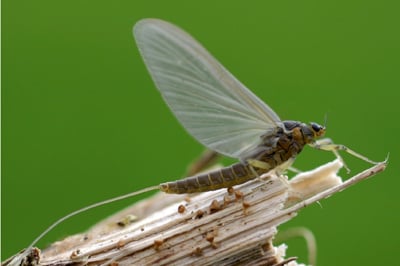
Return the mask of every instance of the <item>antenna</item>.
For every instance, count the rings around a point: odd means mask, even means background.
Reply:
[[[327,119],[328,115],[329,114],[325,113],[324,120],[324,128],[326,128],[327,123]]]

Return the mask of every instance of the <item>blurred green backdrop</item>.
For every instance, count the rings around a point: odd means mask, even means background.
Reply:
[[[391,151],[390,164],[386,172],[321,202],[322,206],[314,205],[304,210],[284,228],[300,225],[310,228],[317,236],[319,265],[382,265],[397,261],[400,216],[399,211],[399,177],[398,102],[400,82],[399,68],[399,4],[395,1],[251,1],[62,1],[2,1],[2,127],[2,260],[22,249],[55,220],[76,209],[101,200],[180,177],[188,163],[204,149],[186,133],[168,110],[151,81],[132,38],[131,28],[140,18],[155,17],[173,22],[191,33],[237,77],[275,110],[281,118],[323,123],[324,115],[328,115],[328,136],[375,160],[383,160]],[[98,220],[132,203],[136,198],[90,211],[60,225],[39,243],[40,248],[69,234],[82,231]],[[309,169],[333,158],[332,154],[306,149],[294,166],[303,169]],[[300,240],[292,240],[288,252],[306,262],[304,243]],[[343,155],[354,173],[368,167],[365,162]]]

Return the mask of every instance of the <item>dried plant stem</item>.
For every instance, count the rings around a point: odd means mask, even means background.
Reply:
[[[343,165],[338,159],[309,172],[301,173],[289,181],[282,176],[278,177],[272,173],[238,186],[230,193],[225,189],[188,196],[159,194],[140,202],[97,224],[86,233],[72,236],[53,244],[41,254],[40,265],[65,265],[73,263],[77,265],[97,265],[101,264],[130,265],[239,265],[283,265],[290,261],[290,265],[297,265],[294,258],[284,259],[285,245],[275,248],[272,243],[278,226],[294,217],[300,209],[334,194],[385,169],[386,162],[379,163],[343,182],[336,174]]]

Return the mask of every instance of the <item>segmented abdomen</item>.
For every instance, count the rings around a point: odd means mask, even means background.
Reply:
[[[180,194],[201,192],[220,189],[244,183],[273,169],[290,159],[295,157],[302,149],[307,142],[305,141],[306,137],[303,132],[307,126],[295,121],[286,121],[285,126],[287,127],[285,132],[282,128],[278,129],[275,136],[267,135],[263,141],[264,147],[260,146],[258,153],[253,154],[252,158],[245,163],[237,163],[230,166],[212,172],[186,178],[181,180],[159,184],[160,190],[167,193]]]
[[[255,175],[248,164],[241,163],[237,163],[227,167],[208,173],[202,174],[195,176],[186,178],[181,180],[170,182],[160,184],[160,190],[167,193],[177,194],[202,192],[206,191],[215,190],[222,188],[229,187],[247,182],[248,180],[253,179]],[[256,169],[254,170],[260,173],[256,174],[261,174],[267,170],[263,169],[262,171]]]

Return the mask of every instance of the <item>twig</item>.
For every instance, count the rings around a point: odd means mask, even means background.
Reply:
[[[125,265],[236,265],[297,265],[294,258],[284,259],[285,245],[276,248],[271,244],[278,226],[294,217],[300,209],[340,191],[385,169],[386,162],[379,163],[344,182],[336,174],[343,165],[338,159],[309,172],[301,173],[289,181],[272,173],[238,186],[231,193],[223,189],[190,196],[158,194],[135,205],[99,223],[84,234],[74,235],[52,245],[41,253],[40,265],[65,265],[70,264],[81,265],[85,264],[92,265],[104,264]]]

